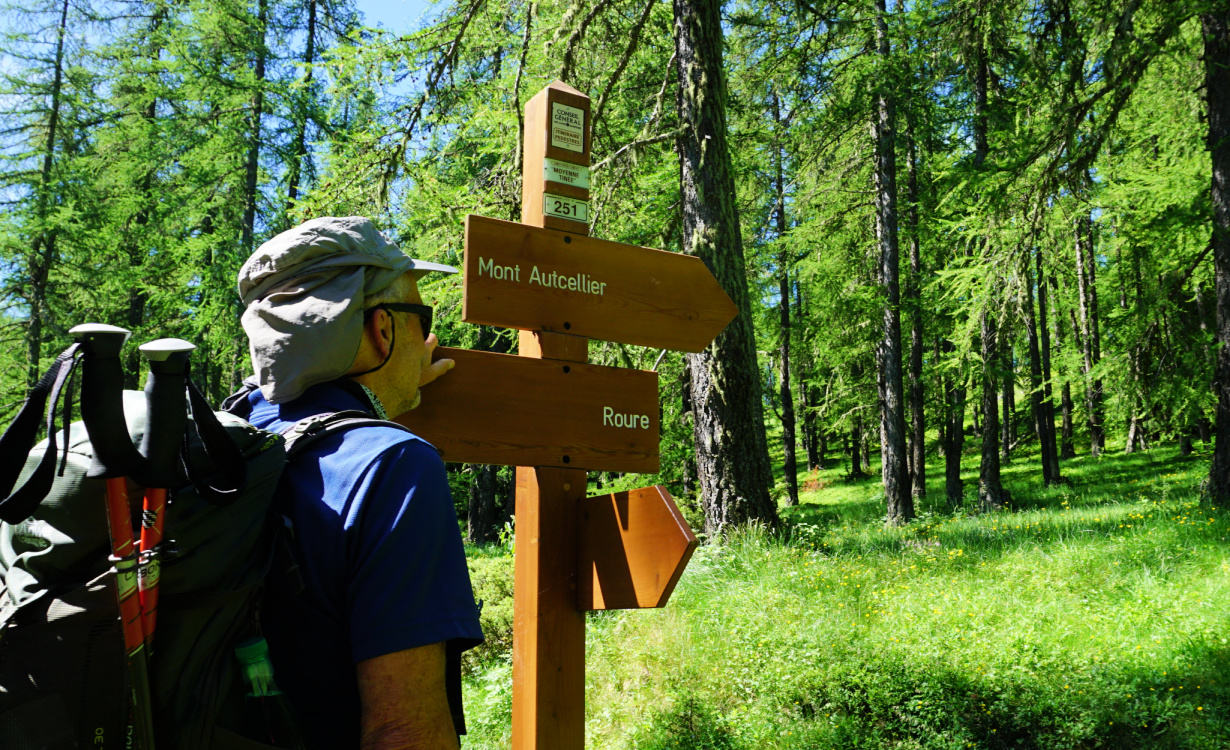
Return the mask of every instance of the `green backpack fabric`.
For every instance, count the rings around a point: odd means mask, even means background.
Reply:
[[[246,462],[247,482],[225,505],[208,498],[211,474],[218,474],[191,419],[180,480],[167,496],[157,629],[149,662],[156,745],[160,750],[254,750],[271,747],[269,726],[254,715],[233,649],[245,637],[258,633],[262,585],[268,575],[295,576],[281,516],[272,510],[279,479],[290,454],[328,433],[378,421],[358,411],[320,415],[288,429],[286,437],[258,429],[230,413],[217,412],[215,416]],[[56,477],[32,516],[18,523],[0,523],[0,750],[120,749],[130,747],[129,727],[130,697],[106,516],[104,480],[86,478],[95,455],[82,422],[57,432]],[[125,418],[134,445],[140,443],[145,423],[145,397],[141,392],[124,391]],[[50,441],[44,440],[29,453],[18,487],[45,461]],[[141,489],[128,483],[135,521],[140,515]]]

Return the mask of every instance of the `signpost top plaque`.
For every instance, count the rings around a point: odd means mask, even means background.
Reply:
[[[522,203],[523,221],[547,228],[588,235],[588,167],[590,163],[590,102],[588,96],[557,80],[544,88],[526,105]],[[548,211],[544,201],[544,193],[573,201],[567,210]],[[557,171],[569,165],[580,168],[577,175]],[[583,183],[578,179],[581,172],[586,176]],[[557,170],[547,169],[553,161]],[[585,208],[576,206],[576,202],[585,203]]]

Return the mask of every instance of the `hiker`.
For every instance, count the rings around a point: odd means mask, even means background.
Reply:
[[[400,428],[365,426],[322,438],[296,457],[283,476],[278,503],[291,528],[291,546],[302,584],[272,576],[261,620],[279,688],[287,694],[308,749],[456,748],[461,731],[458,655],[483,640],[444,464],[433,446]],[[264,242],[239,271],[238,288],[245,309],[242,318],[259,387],[247,396],[251,424],[275,432],[317,413],[356,410],[386,420],[418,406],[420,388],[453,367],[452,360],[430,361],[438,338],[429,333],[432,309],[423,305],[416,281],[429,272],[457,273],[453,267],[411,259],[363,217],[316,218]]]

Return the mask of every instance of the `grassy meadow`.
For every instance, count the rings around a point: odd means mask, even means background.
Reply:
[[[608,749],[939,748],[1230,748],[1230,514],[1198,503],[1199,485],[1207,472],[1208,454],[1180,457],[1172,444],[1126,457],[1114,443],[1100,460],[1083,455],[1061,464],[1070,486],[1042,488],[1036,456],[1019,453],[1003,472],[1014,499],[1012,510],[995,514],[951,513],[944,506],[942,464],[929,465],[928,497],[919,504],[919,520],[902,529],[885,529],[878,478],[847,483],[848,462],[806,477],[799,507],[783,509],[787,529],[774,535],[754,526],[698,549],[669,604],[663,609],[592,614],[587,631],[587,747]],[[472,662],[466,692],[470,731],[463,748],[507,748],[510,717],[511,558],[503,547],[472,550],[472,566],[492,645]],[[976,485],[977,456],[965,457],[967,505]]]

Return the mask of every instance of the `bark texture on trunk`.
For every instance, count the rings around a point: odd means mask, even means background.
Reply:
[[[1201,17],[1205,40],[1204,57],[1209,126],[1207,142],[1212,162],[1211,194],[1213,211],[1213,246],[1216,300],[1216,333],[1221,345],[1217,350],[1217,363],[1214,389],[1217,399],[1216,438],[1208,485],[1207,497],[1217,505],[1230,500],[1230,7],[1223,3],[1220,8]]]
[[[682,483],[685,497],[690,502],[695,502],[698,486],[695,450],[687,450],[685,454],[685,465]],[[681,417],[689,425],[694,424],[695,418],[691,388],[691,381],[689,371],[685,367],[681,375]]]
[[[880,386],[882,478],[887,509],[887,525],[903,525],[914,518],[914,509],[907,471],[902,361],[896,173],[896,116],[894,100],[887,87],[878,93],[873,132],[876,144],[875,171],[876,233],[880,251],[879,278],[883,300],[883,335],[877,351],[878,381]],[[885,0],[876,0],[876,36],[878,53],[886,65],[891,53],[887,32]]]
[[[723,63],[723,30],[719,0],[674,0],[674,38],[678,62],[678,112],[681,132],[677,140],[681,169],[682,230],[685,252],[701,258],[736,305],[740,314],[703,352],[687,356],[695,414],[694,434],[707,533],[714,536],[737,524],[756,519],[777,526],[779,514],[769,495],[772,477],[765,434],[763,402],[730,153],[726,113],[727,94]]]

